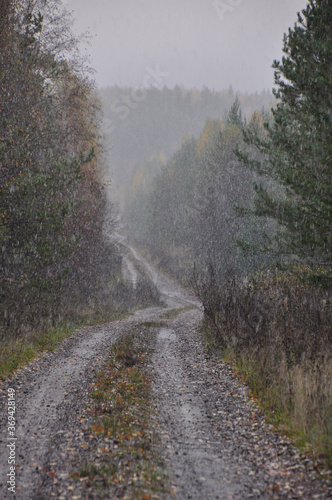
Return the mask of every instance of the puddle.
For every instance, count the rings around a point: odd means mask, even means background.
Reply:
[[[173,330],[164,328],[160,330],[158,334],[158,340],[170,340],[172,341],[176,340],[177,337]]]

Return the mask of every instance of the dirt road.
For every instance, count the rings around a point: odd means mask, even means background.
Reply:
[[[78,442],[72,431],[79,421],[85,406],[90,384],[95,372],[104,360],[108,349],[124,331],[148,322],[157,322],[169,310],[191,306],[193,310],[187,310],[168,320],[162,328],[152,328],[147,334],[154,345],[153,364],[154,381],[153,390],[158,409],[163,457],[172,486],[171,498],[207,500],[233,498],[243,499],[252,498],[331,498],[331,491],[323,481],[315,481],[315,469],[309,460],[303,461],[287,440],[270,432],[263,417],[247,396],[247,389],[236,380],[229,366],[206,354],[199,330],[202,313],[199,302],[170,279],[164,277],[145,261],[135,250],[131,249],[133,257],[126,270],[134,276],[141,267],[159,289],[167,308],[151,308],[138,311],[130,317],[106,325],[83,328],[61,344],[57,352],[46,354],[29,365],[1,387],[1,498],[33,499],[66,498],[99,498],[87,493],[74,494],[65,484],[69,473],[68,456],[77,450]],[[8,388],[14,389],[17,412],[15,438],[9,436],[7,426]],[[8,491],[9,457],[11,452],[10,443],[15,455],[15,473],[16,495]],[[58,468],[57,478],[50,479],[49,472],[56,463]]]

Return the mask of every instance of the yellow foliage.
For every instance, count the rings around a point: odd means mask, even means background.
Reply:
[[[194,88],[191,92],[191,100],[192,104],[196,104],[200,99],[201,97],[201,93],[198,89]]]
[[[201,156],[203,152],[208,146],[211,143],[216,132],[221,131],[223,127],[221,120],[217,120],[213,121],[209,119],[208,119],[201,134],[197,144],[196,150],[198,155]]]
[[[223,135],[225,143],[237,143],[241,140],[242,134],[241,130],[236,126],[230,124],[225,127],[225,129]]]
[[[131,184],[130,189],[129,195],[131,199],[134,199],[138,192],[147,190],[147,183],[148,173],[145,167],[140,167],[135,174]]]
[[[248,124],[248,128],[254,133],[260,136],[262,136],[266,134],[266,132],[264,126],[264,121],[262,115],[257,111],[255,111],[250,117]]]

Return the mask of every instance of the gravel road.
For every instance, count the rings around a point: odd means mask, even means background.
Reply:
[[[154,381],[153,389],[158,409],[162,447],[160,451],[166,463],[174,494],[170,498],[207,500],[232,498],[245,499],[249,498],[326,499],[332,497],[331,485],[315,479],[316,471],[309,459],[301,457],[286,439],[271,432],[262,416],[247,396],[247,388],[239,383],[233,375],[230,367],[205,353],[199,330],[202,313],[199,302],[171,280],[162,276],[132,248],[133,256],[160,291],[167,308],[151,308],[138,311],[128,318],[100,326],[83,328],[61,344],[55,353],[47,353],[29,364],[1,386],[1,469],[0,484],[1,498],[34,499],[58,499],[99,498],[91,496],[75,495],[65,482],[69,472],[68,457],[82,445],[82,432],[79,438],[72,433],[72,428],[78,428],[95,371],[101,366],[109,348],[125,330],[143,323],[158,321],[169,310],[191,306],[192,310],[182,312],[174,319],[162,320],[168,325],[162,328],[151,328],[150,335],[154,345],[153,364]],[[14,388],[17,408],[15,440],[8,437],[7,420],[8,388]],[[14,443],[16,466],[16,495],[7,490],[8,459],[10,451],[7,443]],[[49,477],[52,469],[57,469],[56,478]]]

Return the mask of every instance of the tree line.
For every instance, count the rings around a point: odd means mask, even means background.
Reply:
[[[216,91],[205,88],[201,90],[195,89],[186,89],[177,85],[171,89],[157,82],[155,86],[140,89],[122,88],[116,86],[104,88],[99,91],[105,114],[104,125],[105,134],[109,145],[113,176],[118,198],[123,206],[127,193],[128,185],[138,169],[153,156],[164,156],[168,158],[175,153],[179,146],[183,135],[198,137],[207,118],[214,119],[222,119],[229,111],[235,98],[235,94],[232,87],[221,91]],[[273,103],[273,96],[269,90],[254,94],[240,93],[239,97],[243,114],[248,118],[255,109],[269,109]]]
[[[115,222],[115,210],[108,202],[103,181],[103,154],[100,131],[101,109],[87,63],[79,54],[79,45],[85,40],[72,34],[72,17],[64,10],[60,1],[0,0],[0,263],[0,332],[4,335],[18,334],[56,324],[69,318],[75,319],[82,314],[95,312],[110,304],[116,278],[120,276],[121,257],[115,247],[105,239],[104,230],[107,218],[109,230],[113,230]]]
[[[203,130],[198,138],[184,136],[179,150],[168,160],[161,158],[154,158],[144,164],[135,174],[130,185],[128,201],[125,212],[125,219],[130,233],[138,245],[147,249],[155,261],[168,270],[185,278],[191,275],[194,264],[196,270],[208,274],[213,268],[213,272],[221,281],[227,274],[234,273],[245,275],[254,270],[260,258],[262,263],[268,258],[260,251],[245,260],[237,243],[241,238],[263,243],[265,234],[272,231],[273,223],[265,217],[263,225],[253,213],[240,218],[234,208],[236,204],[249,205],[253,200],[252,183],[259,177],[245,167],[236,154],[235,147],[245,143],[242,136],[242,130],[258,132],[264,136],[263,115],[256,111],[247,122],[242,115],[239,99],[236,98],[225,120],[207,120]]]

